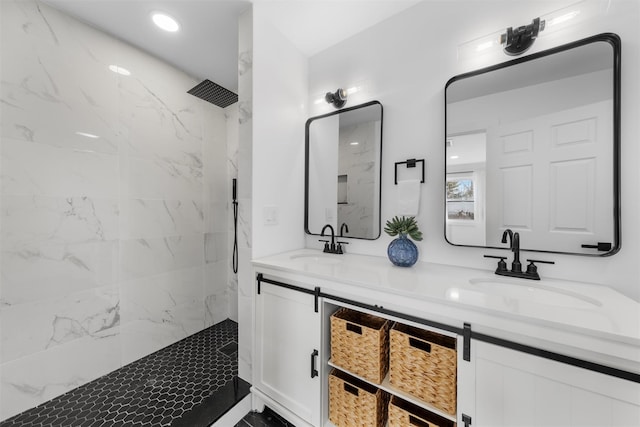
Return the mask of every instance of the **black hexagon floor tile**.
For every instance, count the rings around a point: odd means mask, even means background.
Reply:
[[[0,427],[137,426],[196,426],[187,419],[202,416],[209,424],[249,393],[249,385],[237,377],[237,323],[228,319],[82,386],[29,410],[1,422]]]

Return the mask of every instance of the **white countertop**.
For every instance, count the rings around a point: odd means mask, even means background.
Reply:
[[[334,255],[311,249],[302,249],[253,260],[255,271],[297,280],[321,287],[322,292],[357,300],[358,296],[369,303],[376,301],[392,307],[405,307],[414,315],[423,310],[422,316],[436,321],[453,322],[452,326],[462,326],[463,322],[469,322],[475,330],[511,339],[526,336],[538,342],[554,343],[578,357],[595,352],[600,356],[590,358],[597,362],[608,362],[640,373],[640,304],[606,286],[588,283],[545,279],[538,281],[497,276],[492,271],[420,262],[409,268],[395,267],[387,258],[352,254]]]

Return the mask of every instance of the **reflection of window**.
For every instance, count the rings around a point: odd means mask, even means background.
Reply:
[[[475,216],[474,183],[472,178],[468,177],[451,177],[447,179],[446,185],[447,219],[452,220],[474,220]]]

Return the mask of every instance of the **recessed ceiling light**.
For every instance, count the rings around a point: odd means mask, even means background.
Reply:
[[[130,71],[122,67],[115,65],[109,65],[109,69],[114,72],[121,75],[125,76],[129,76],[131,73]]]
[[[350,142],[350,145],[355,146],[359,145],[359,142],[353,141],[355,142]]]
[[[177,32],[180,28],[178,22],[172,17],[164,13],[160,12],[153,12],[152,15],[152,19],[155,24],[160,28],[166,31],[171,32]]]

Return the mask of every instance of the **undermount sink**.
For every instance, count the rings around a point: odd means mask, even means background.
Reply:
[[[530,281],[525,279],[515,280],[496,278],[480,278],[468,280],[473,290],[461,289],[450,289],[447,296],[451,299],[472,302],[483,294],[496,298],[500,298],[506,303],[512,304],[516,301],[559,307],[587,309],[602,306],[599,301],[574,292],[553,287],[543,283]]]
[[[338,264],[342,262],[342,258],[338,255],[334,254],[321,254],[312,253],[308,254],[299,254],[291,255],[290,259],[304,261],[310,263],[330,265],[331,264]]]

